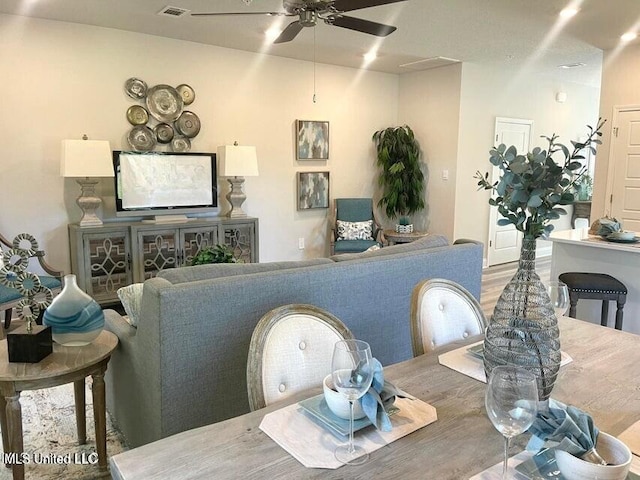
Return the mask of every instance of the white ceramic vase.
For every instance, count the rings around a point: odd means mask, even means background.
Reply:
[[[53,299],[51,304],[44,312],[43,323],[51,327],[53,340],[59,344],[67,346],[83,346],[92,342],[100,333],[104,326],[104,315],[98,303],[81,289],[77,284],[75,275],[69,274],[64,277],[64,287],[61,293]]]

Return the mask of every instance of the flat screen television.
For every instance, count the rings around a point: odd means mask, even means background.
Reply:
[[[153,216],[156,222],[186,220],[188,215],[215,213],[218,207],[216,157],[215,153],[167,153],[155,152],[151,153],[113,151],[116,217],[144,217]]]

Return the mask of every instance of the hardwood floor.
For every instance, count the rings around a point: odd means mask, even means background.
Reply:
[[[482,273],[481,296],[481,306],[488,320],[492,314],[495,304],[505,286],[513,276],[517,269],[518,262],[503,264],[485,268]],[[551,256],[536,258],[536,271],[540,277],[543,283],[547,284],[550,279],[550,274]]]

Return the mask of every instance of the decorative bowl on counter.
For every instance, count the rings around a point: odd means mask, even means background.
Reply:
[[[607,235],[605,239],[612,240],[631,241],[635,239],[636,235],[636,233],[632,231],[619,231],[617,232],[613,232]]]

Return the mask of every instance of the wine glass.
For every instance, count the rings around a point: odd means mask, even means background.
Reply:
[[[505,438],[504,449],[503,480],[507,480],[508,451],[510,439],[527,430],[532,424],[536,416],[538,396],[536,377],[530,372],[522,368],[514,366],[497,366],[491,371],[485,397],[485,403],[488,416],[494,426]]]
[[[367,392],[372,382],[373,376],[372,354],[369,344],[360,340],[350,339],[339,341],[335,344],[332,361],[332,378],[337,391],[349,401],[350,407],[350,432],[348,445],[338,446],[335,451],[335,458],[346,464],[357,465],[364,463],[368,458],[366,451],[361,447],[354,445],[353,440],[353,403]]]
[[[569,293],[567,285],[565,283],[558,281],[551,281],[547,288],[556,317],[559,318],[565,314],[569,305]]]

